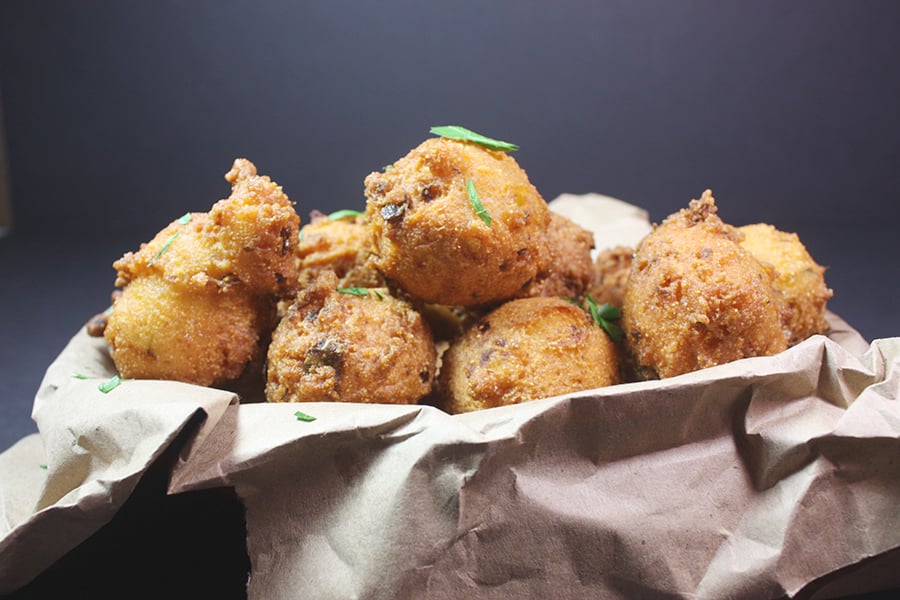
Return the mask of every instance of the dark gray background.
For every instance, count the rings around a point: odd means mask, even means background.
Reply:
[[[111,262],[187,210],[204,210],[229,192],[223,176],[235,156],[245,156],[284,187],[305,219],[310,209],[362,208],[364,175],[393,161],[428,136],[430,125],[456,123],[521,145],[515,156],[548,201],[561,192],[602,192],[645,207],[659,221],[711,186],[724,219],[736,225],[763,220],[799,233],[836,291],[830,306],[869,339],[900,335],[896,274],[900,137],[900,3],[887,1],[698,2],[646,1],[361,2],[79,1],[0,1],[0,74],[15,227],[0,243],[0,451],[34,429],[29,407],[44,370],[86,319],[107,306],[114,278]]]

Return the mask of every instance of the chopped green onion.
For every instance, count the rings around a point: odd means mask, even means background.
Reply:
[[[48,470],[48,465],[44,464],[40,464],[39,467],[40,469],[44,470]]]
[[[612,321],[621,320],[621,309],[607,302],[602,305],[598,306],[594,300],[588,294],[586,298],[589,307],[589,311],[593,319],[607,334],[613,342],[619,342],[623,339],[624,334],[620,326]]]
[[[339,293],[349,294],[359,296],[369,296],[369,289],[364,287],[349,287],[347,288],[338,288],[335,290]]]
[[[515,144],[490,138],[460,126],[454,125],[436,126],[430,128],[430,133],[447,138],[462,140],[472,142],[493,150],[497,150],[510,152],[518,150],[520,148]]]
[[[99,384],[98,388],[102,393],[107,394],[120,385],[122,381],[119,375],[115,375],[110,379]]]
[[[82,380],[86,380],[90,378],[88,376],[81,374],[76,373],[72,374],[73,379]]]
[[[294,415],[298,421],[307,422],[311,422],[316,420],[316,417],[310,415],[300,411],[295,411]]]
[[[165,253],[183,231],[183,227],[171,235],[162,247],[146,266],[151,267],[160,258],[163,253]],[[192,215],[190,212],[177,219],[177,222],[183,226],[188,224],[192,220]]]
[[[384,297],[378,290],[365,287],[353,286],[355,287],[337,288],[336,292],[341,293],[359,296],[366,296],[373,294],[379,300],[383,300]]]
[[[491,217],[481,202],[477,192],[474,186],[474,181],[470,179],[466,181],[466,185],[470,202],[476,215],[489,227],[490,227],[492,221]]]
[[[181,229],[171,236],[148,264],[148,267],[152,266],[160,258],[162,254],[168,250],[168,249],[181,233]]]
[[[344,209],[332,213],[327,216],[328,219],[333,221],[345,219],[350,218],[355,218],[363,215],[364,213],[356,210]]]

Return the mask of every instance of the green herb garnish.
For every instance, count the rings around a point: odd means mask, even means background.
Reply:
[[[379,300],[383,300],[384,298],[382,294],[376,289],[371,289],[366,287],[352,286],[354,287],[338,288],[336,290],[337,292],[347,294],[359,296],[366,296],[373,294]]]
[[[316,417],[310,415],[300,411],[295,411],[294,415],[298,421],[307,422],[311,422],[316,420]]]
[[[48,470],[48,465],[44,464],[40,464],[42,465],[39,465],[39,468],[43,470]]]
[[[355,218],[363,215],[364,213],[360,211],[348,209],[342,209],[344,210],[339,210],[328,215],[327,216],[328,219],[333,221],[351,218]]]
[[[115,375],[110,379],[99,384],[98,388],[102,393],[107,394],[120,385],[122,381],[119,375]]]
[[[365,287],[361,287],[353,286],[355,287],[339,288],[336,289],[337,292],[347,294],[359,296],[369,296],[369,289]]]
[[[586,299],[588,303],[589,311],[594,321],[605,331],[612,341],[618,343],[623,339],[624,334],[620,326],[615,321],[621,320],[621,309],[607,302],[602,305],[598,306],[594,300],[587,294]]]
[[[474,181],[470,179],[466,181],[466,185],[470,202],[473,208],[475,213],[486,225],[490,227],[492,220],[490,215],[484,207],[474,186]]]
[[[173,234],[172,234],[162,247],[146,266],[151,267],[159,259],[162,254],[166,252],[182,232],[184,228],[183,227]],[[177,219],[177,222],[183,226],[188,224],[192,220],[192,215],[190,212]]]
[[[89,379],[89,377],[85,375],[76,373],[74,373],[73,375],[72,373],[72,378],[79,380],[85,380]]]
[[[515,144],[490,138],[460,126],[454,125],[436,126],[430,128],[430,133],[443,137],[473,142],[489,149],[510,152],[518,150],[520,148]]]

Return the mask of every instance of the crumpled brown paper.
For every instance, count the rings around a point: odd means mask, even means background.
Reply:
[[[335,404],[239,404],[231,393],[170,382],[127,381],[104,395],[97,384],[115,374],[102,342],[80,332],[50,367],[35,401],[34,415],[40,431],[0,456],[0,593],[16,589],[111,518],[149,463],[193,422],[197,428],[171,475],[171,493],[230,484],[245,504],[251,569],[250,598],[447,598],[596,597],[772,598],[793,595],[873,557],[897,560],[900,531],[900,337],[868,343],[836,316],[829,315],[833,332],[809,340],[777,356],[748,359],[662,381],[629,384],[452,417],[433,407]],[[897,568],[880,571],[887,579],[844,582],[843,593],[900,585]],[[298,409],[317,418],[307,423],[293,416]]]
[[[238,402],[236,395],[219,390],[166,381],[127,381],[105,394],[98,387],[116,373],[101,340],[89,337],[82,329],[49,368],[36,396],[32,415],[41,434],[27,437],[3,455],[9,470],[0,467],[0,593],[12,592],[108,522],[123,504],[146,469],[193,419],[214,423],[229,404]],[[202,427],[194,434],[193,443],[202,443],[206,428]]]

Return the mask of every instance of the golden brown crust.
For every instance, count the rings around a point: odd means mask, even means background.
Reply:
[[[517,403],[617,383],[619,375],[618,353],[613,343],[584,310],[560,298],[535,297],[509,301],[487,315],[451,345],[443,357],[440,380],[447,412],[457,413]]]
[[[417,402],[431,391],[435,370],[436,357],[433,339],[421,316],[405,302],[392,296],[386,288],[374,289],[364,296],[337,292],[334,273],[326,273],[315,282],[302,291],[274,331],[268,353],[266,396],[269,402],[329,401],[408,404]]]
[[[829,327],[825,317],[827,302],[833,295],[833,291],[827,287],[824,277],[825,269],[814,261],[796,233],[783,232],[768,224],[760,223],[737,228],[743,236],[741,243],[757,260],[772,267],[775,273],[774,286],[783,296],[788,307],[786,325],[790,335],[789,344],[793,345],[813,335],[826,333]]]
[[[199,290],[172,285],[156,273],[138,278],[131,282],[116,299],[104,331],[104,336],[111,349],[111,355],[120,375],[125,378],[176,380],[206,386],[221,386],[239,377],[246,366],[262,353],[261,340],[274,325],[274,307],[271,302],[249,294],[237,288]]]
[[[775,354],[787,348],[787,337],[782,327],[784,301],[772,286],[774,275],[737,242],[740,236],[716,215],[716,205],[711,193],[708,189],[700,199],[691,201],[690,206],[669,217],[640,243],[636,250],[624,297],[623,322],[627,343],[639,366],[654,371],[661,377],[667,377],[748,357]]]
[[[236,159],[225,179],[233,184],[231,196],[215,203],[208,213],[192,213],[189,222],[173,221],[136,252],[127,253],[113,265],[117,272],[116,286],[123,286],[137,278],[153,273],[159,273],[174,284],[199,288],[214,286],[225,287],[240,281],[252,293],[284,296],[293,295],[297,287],[297,268],[295,254],[300,220],[291,202],[280,187],[266,176],[257,176],[255,166],[245,159]]]
[[[260,357],[276,317],[276,299],[293,293],[297,285],[296,243],[300,219],[282,189],[266,176],[258,176],[254,165],[245,159],[236,159],[225,179],[232,183],[232,195],[215,203],[208,213],[193,213],[171,223],[135,253],[129,252],[115,262],[117,285],[125,288],[115,301],[104,332],[115,366],[123,377],[177,380],[202,385],[226,386]]]
[[[315,280],[324,269],[332,271],[337,275],[340,287],[383,287],[385,283],[382,277],[371,265],[370,259],[372,252],[371,231],[364,217],[351,217],[335,220],[318,211],[313,211],[310,216],[310,221],[302,228],[297,253],[299,259],[300,281],[305,283]]]
[[[594,246],[593,234],[562,215],[551,212],[546,234],[548,249],[548,259],[532,281],[517,297],[530,297],[539,296],[577,299],[582,298],[593,277],[593,262],[590,254]]]
[[[420,300],[437,304],[471,306],[495,303],[515,296],[538,274],[547,256],[546,228],[550,218],[546,203],[513,158],[502,152],[488,150],[475,144],[440,138],[432,138],[422,143],[384,172],[371,173],[366,179],[367,214],[371,222],[374,245],[374,265],[389,279]],[[491,220],[490,226],[475,213],[466,184],[471,181]]]

